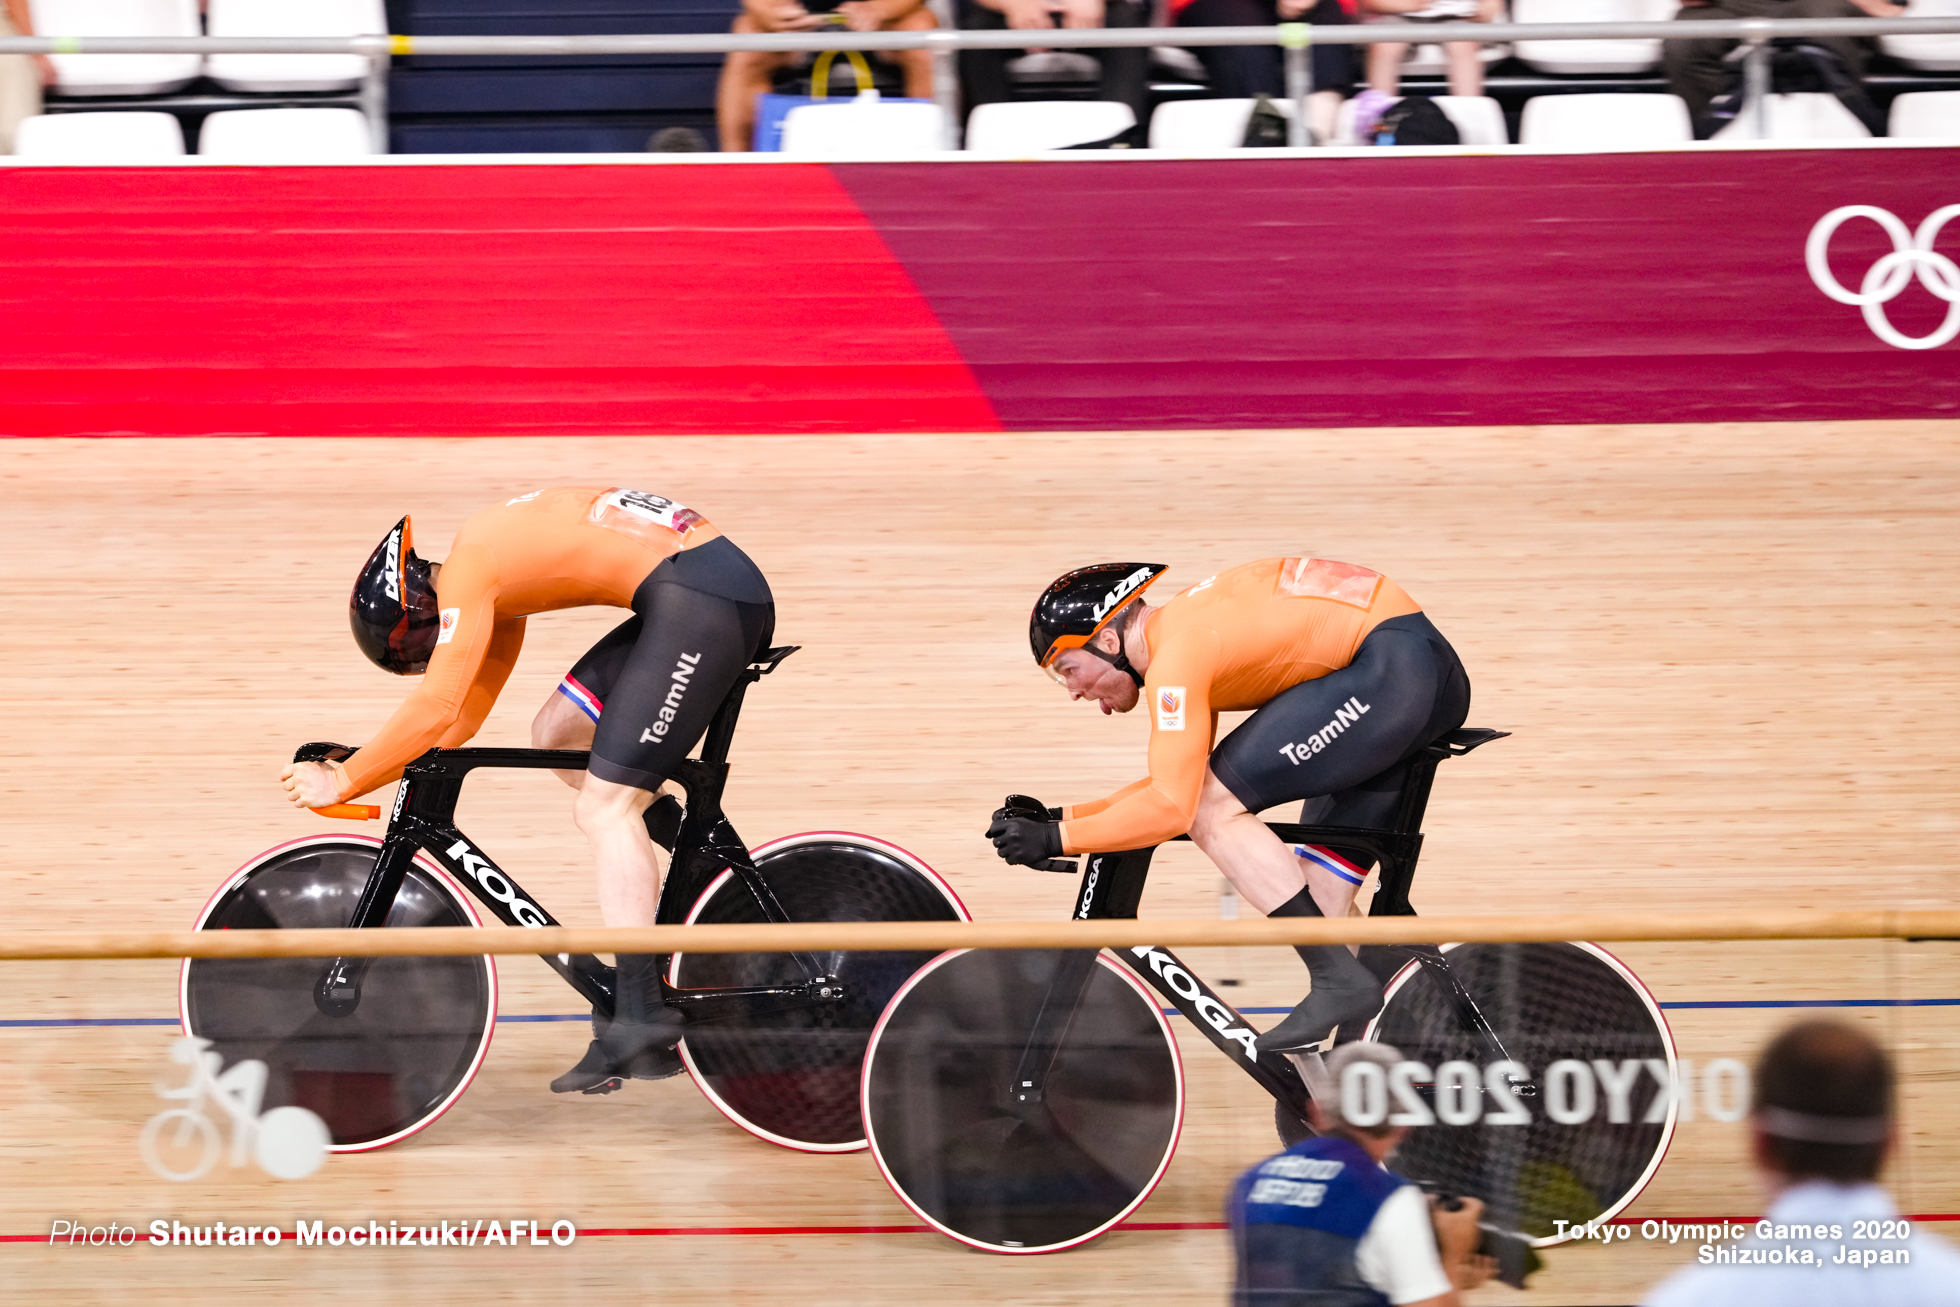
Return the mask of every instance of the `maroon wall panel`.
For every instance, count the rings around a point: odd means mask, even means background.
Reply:
[[[1859,149],[1563,155],[835,165],[731,164],[0,170],[0,311],[10,327],[0,362],[0,434],[754,432],[1672,421],[1952,415],[1960,411],[1960,341],[1922,352],[1894,348],[1809,279],[1803,243],[1821,216],[1846,204],[1879,205],[1913,231],[1942,206],[1960,204],[1960,149]],[[1893,244],[1874,222],[1856,220],[1831,243],[1835,275],[1852,288]],[[1903,333],[1932,333],[1948,307],[1909,277],[1885,310]],[[1920,265],[1939,285],[1960,245],[1956,220]]]
[[[1553,156],[841,166],[834,169],[910,272],[1008,427],[1082,428],[1672,421],[1950,415],[1960,411],[1960,345],[1910,352],[1880,342],[1853,308],[1826,299],[1804,270],[1804,241],[1818,218],[1843,204],[1880,205],[1915,230],[1931,211],[1960,201],[1960,150],[1872,149]],[[1892,244],[1873,222],[1849,222],[1831,245],[1838,279],[1851,288]],[[1948,307],[1914,282],[1887,307],[1899,330],[1924,337]],[[1960,258],[1960,222],[1952,223],[1935,247]]]
[[[306,168],[0,169],[0,319],[8,323],[0,359],[0,434],[348,434],[621,433],[992,429],[995,419],[970,373],[874,230],[821,165],[680,167],[516,166]]]

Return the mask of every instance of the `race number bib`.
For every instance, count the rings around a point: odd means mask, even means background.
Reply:
[[[706,519],[692,510],[662,496],[648,492],[615,488],[605,492],[595,499],[588,513],[588,522],[651,543],[661,543],[663,547],[671,547],[673,534],[683,537],[706,523]],[[656,532],[666,534],[665,542],[657,542]]]
[[[1383,577],[1375,571],[1336,561],[1307,558],[1284,559],[1277,581],[1277,594],[1286,597],[1307,597],[1331,600],[1366,610],[1372,606]]]

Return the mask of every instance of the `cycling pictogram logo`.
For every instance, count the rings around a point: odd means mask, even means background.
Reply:
[[[1960,215],[1960,204],[1946,206],[1929,215],[1915,232],[1909,232],[1903,221],[1885,209],[1867,205],[1842,206],[1824,215],[1813,227],[1806,242],[1806,267],[1817,288],[1836,302],[1859,307],[1868,326],[1881,341],[1898,348],[1914,350],[1938,348],[1960,335],[1960,266],[1932,248],[1946,222]],[[1854,217],[1870,218],[1889,235],[1894,248],[1868,268],[1857,291],[1848,290],[1836,280],[1827,260],[1830,241],[1840,226]],[[1943,324],[1926,337],[1909,337],[1899,332],[1888,320],[1884,306],[1900,294],[1915,276],[1926,289],[1949,305]]]
[[[216,1102],[232,1126],[229,1163],[236,1169],[255,1159],[263,1170],[281,1179],[301,1179],[318,1169],[329,1151],[332,1136],[320,1117],[303,1107],[285,1106],[260,1114],[268,1074],[265,1062],[244,1059],[226,1071],[208,1039],[188,1035],[172,1041],[170,1060],[189,1067],[188,1081],[175,1088],[158,1087],[158,1096],[185,1104],[159,1113],[148,1122],[138,1142],[143,1157],[155,1173],[168,1180],[187,1181],[202,1176],[216,1164],[223,1149],[219,1129],[203,1112],[206,1100]]]

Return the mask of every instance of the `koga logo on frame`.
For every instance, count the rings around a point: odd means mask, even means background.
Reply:
[[[539,908],[517,894],[515,886],[486,859],[477,853],[463,840],[459,839],[445,851],[447,856],[459,862],[465,872],[477,881],[492,899],[506,905],[515,919],[524,927],[545,927],[548,923]]]
[[[1174,961],[1172,957],[1153,946],[1144,945],[1132,948],[1133,955],[1146,961],[1152,970],[1176,996],[1190,1003],[1211,1027],[1226,1038],[1241,1045],[1246,1058],[1257,1062],[1256,1033],[1237,1020],[1236,1015],[1205,991],[1198,981]]]

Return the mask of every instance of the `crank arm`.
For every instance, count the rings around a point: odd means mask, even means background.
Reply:
[[[683,1012],[690,1022],[704,1022],[802,1009],[834,1006],[847,998],[847,987],[833,977],[820,977],[814,980],[792,985],[718,988],[698,990],[676,989],[663,984],[663,1001]]]

